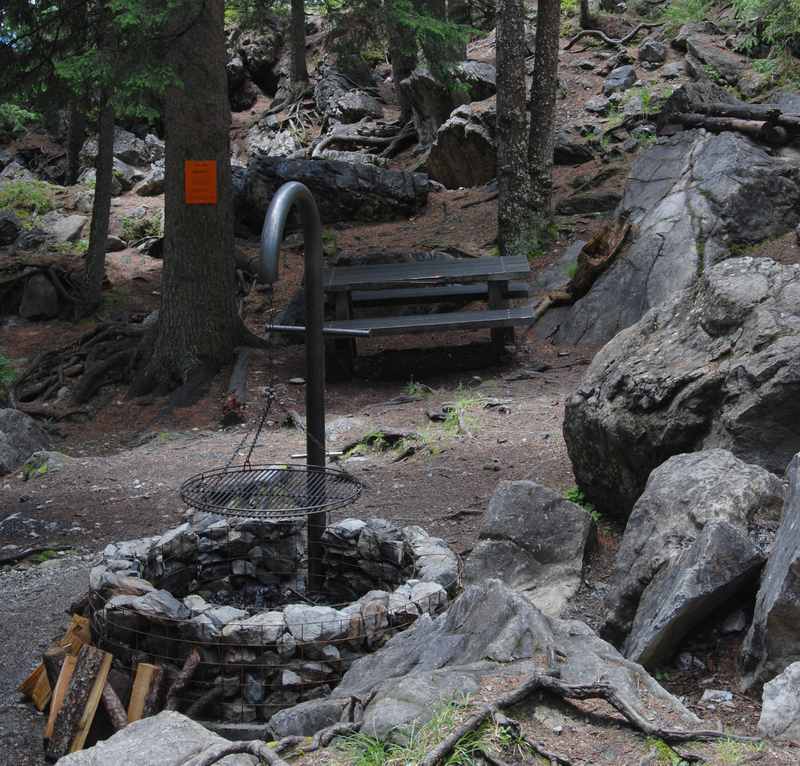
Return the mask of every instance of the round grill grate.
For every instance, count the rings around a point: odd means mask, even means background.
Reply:
[[[342,508],[354,502],[361,494],[363,484],[345,472],[323,467],[299,465],[265,465],[220,468],[197,474],[183,483],[179,494],[186,504],[198,510],[224,516],[254,519],[282,519],[301,518],[314,513]]]

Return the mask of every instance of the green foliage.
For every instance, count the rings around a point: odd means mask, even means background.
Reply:
[[[25,228],[30,228],[37,222],[38,217],[54,209],[52,186],[42,181],[26,181],[18,180],[9,182],[0,187],[0,209],[9,208],[13,210]]]
[[[480,403],[482,398],[460,385],[456,390],[457,396],[455,401],[445,406],[446,412],[443,428],[449,435],[458,435],[474,429],[477,425],[477,421],[469,412]]]
[[[752,744],[739,742],[731,739],[722,739],[715,746],[717,761],[721,766],[738,766],[748,762],[749,757],[761,752],[765,746],[761,742]]]
[[[37,122],[40,118],[39,114],[23,108],[13,103],[8,102],[0,104],[0,136],[14,138],[23,134],[29,127]]]
[[[146,237],[159,237],[162,233],[162,215],[157,212],[152,214],[136,218],[132,217],[124,217],[121,222],[121,228],[122,238],[129,243],[135,242]]]
[[[658,764],[663,764],[666,766],[683,766],[685,762],[673,749],[670,745],[660,739],[650,738],[645,742],[650,751],[655,754]]]
[[[704,21],[711,6],[711,0],[672,0],[664,12],[662,19],[668,34],[675,34],[684,24]]]
[[[800,0],[733,0],[733,8],[740,23],[744,24],[747,31],[743,45],[744,49],[753,49],[763,42],[773,46],[777,49],[786,50],[800,46]]]
[[[572,279],[576,275],[578,266],[577,262],[571,264],[566,267],[565,272],[569,279]]]
[[[37,553],[30,557],[30,561],[36,564],[40,564],[52,559],[60,557],[57,551],[51,549],[47,549]]]
[[[433,389],[428,385],[416,381],[412,378],[404,389],[404,393],[409,396],[420,396],[422,397],[427,396],[433,393]]]
[[[578,0],[561,0],[560,4],[561,10],[562,15],[571,16],[575,16],[578,12]]]
[[[725,84],[725,81],[722,75],[717,68],[710,64],[703,65],[703,70],[710,80],[716,84],[721,86]]]
[[[583,491],[578,486],[573,486],[564,492],[564,498],[582,507],[595,523],[599,523],[603,516],[594,508],[593,504],[588,502]]]

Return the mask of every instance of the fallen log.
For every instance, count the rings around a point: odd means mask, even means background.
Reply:
[[[800,115],[784,113],[779,107],[769,104],[729,104],[718,102],[704,104],[691,102],[692,111],[704,115],[718,117],[727,117],[745,120],[762,121],[791,130],[800,130]]]
[[[564,50],[568,50],[580,40],[586,37],[595,37],[614,47],[618,47],[626,44],[632,40],[642,29],[647,29],[660,27],[664,24],[659,22],[644,23],[639,24],[630,32],[621,38],[617,39],[611,38],[600,30],[584,30],[580,32],[568,41],[568,43],[564,46]]]
[[[788,131],[784,127],[765,121],[760,121],[730,117],[719,117],[696,113],[674,114],[670,116],[670,121],[692,128],[703,128],[715,133],[730,131],[738,132],[748,136],[757,141],[776,147],[785,146],[789,141]]]

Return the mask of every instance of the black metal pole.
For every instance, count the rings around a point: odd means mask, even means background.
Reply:
[[[310,189],[298,182],[288,182],[280,187],[272,199],[266,214],[261,237],[261,263],[262,277],[267,284],[275,284],[279,271],[279,253],[287,218],[293,207],[297,206],[303,227],[305,268],[304,272],[305,294],[306,405],[307,465],[324,467],[326,455],[325,444],[325,351],[323,334],[324,312],[324,297],[322,279],[323,259],[322,226],[318,209]],[[326,525],[326,513],[322,511],[308,515],[309,588],[313,591],[321,590],[323,581],[321,537]]]

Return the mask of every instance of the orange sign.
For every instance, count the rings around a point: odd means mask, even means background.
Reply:
[[[206,161],[186,160],[184,173],[185,177],[185,204],[210,205],[216,205],[218,200],[217,187],[217,163],[213,160]]]

